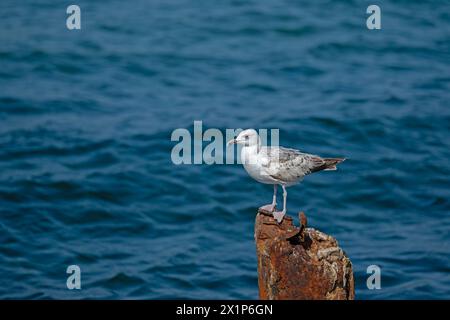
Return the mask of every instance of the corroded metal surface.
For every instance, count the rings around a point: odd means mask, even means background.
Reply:
[[[260,211],[256,217],[255,228],[255,239],[257,248],[259,293],[260,299],[315,299],[338,300],[354,300],[354,281],[351,261],[347,257],[334,238],[315,229],[306,227],[307,222],[304,214],[300,212],[300,227],[294,226],[292,217],[286,216],[281,224],[277,223],[270,214]]]

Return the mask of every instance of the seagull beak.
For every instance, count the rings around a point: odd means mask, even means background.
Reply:
[[[237,142],[237,140],[236,139],[232,139],[227,142],[227,147],[233,144],[236,144]]]

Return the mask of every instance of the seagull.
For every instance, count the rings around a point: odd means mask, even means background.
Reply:
[[[272,213],[277,222],[281,223],[286,213],[287,187],[297,184],[302,181],[305,176],[312,173],[320,171],[337,170],[336,165],[344,161],[346,158],[323,158],[319,156],[300,152],[299,150],[292,149],[279,146],[261,146],[260,138],[255,129],[248,129],[239,133],[237,137],[228,141],[227,146],[235,144],[242,144],[241,155],[241,162],[247,172],[252,178],[261,183],[273,185],[274,190],[272,203],[261,207],[260,210]],[[276,205],[276,197],[278,184],[282,186],[283,192],[283,211],[275,211]]]

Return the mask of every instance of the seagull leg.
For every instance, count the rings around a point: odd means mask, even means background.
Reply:
[[[259,208],[261,210],[271,213],[275,210],[276,204],[277,184],[273,184],[274,188],[273,199],[272,204],[265,205]]]
[[[287,193],[286,189],[284,185],[282,185],[283,191],[283,209],[282,211],[278,211],[274,212],[273,213],[274,218],[276,219],[278,223],[281,223],[286,212]]]

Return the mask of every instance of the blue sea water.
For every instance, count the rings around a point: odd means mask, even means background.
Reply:
[[[0,1],[0,298],[41,299],[159,299],[163,298],[218,299],[256,299],[258,295],[253,225],[257,207],[271,201],[272,187],[254,182],[239,165],[173,165],[170,155],[175,143],[169,139],[176,128],[192,129],[194,120],[201,120],[205,128],[280,128],[280,144],[324,156],[344,156],[349,159],[335,172],[316,173],[289,190],[288,209],[291,216],[304,209],[311,225],[335,237],[353,262],[357,299],[450,299],[450,162],[450,1],[376,1],[382,12],[382,29],[370,31],[366,27],[368,1],[297,1],[279,0],[257,1],[162,0],[144,1],[75,1],[81,8],[82,30],[69,31],[66,27],[66,1]],[[66,267],[73,264],[80,265],[82,290],[66,289]],[[381,290],[368,290],[366,268],[377,264],[381,270]]]

